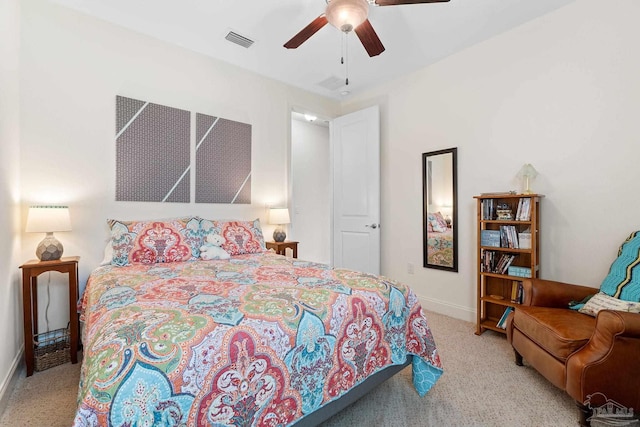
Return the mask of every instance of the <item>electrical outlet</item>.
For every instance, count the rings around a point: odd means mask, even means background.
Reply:
[[[407,270],[408,274],[414,274],[414,264],[412,263],[408,263],[407,266]]]

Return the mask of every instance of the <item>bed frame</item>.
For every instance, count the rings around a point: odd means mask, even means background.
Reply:
[[[316,426],[323,422],[358,400],[377,386],[381,384],[411,364],[413,359],[413,355],[408,355],[406,363],[399,365],[394,365],[387,367],[371,376],[341,397],[329,403],[318,410],[306,416],[293,424],[296,427],[309,427]]]

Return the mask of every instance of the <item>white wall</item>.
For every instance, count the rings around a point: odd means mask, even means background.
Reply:
[[[65,255],[79,255],[81,287],[102,258],[107,233],[106,218],[141,219],[191,214],[214,218],[262,219],[266,223],[266,203],[285,204],[288,192],[288,141],[290,133],[290,112],[292,105],[304,105],[327,116],[334,116],[338,109],[337,103],[204,56],[95,19],[43,0],[23,1],[21,14],[20,83],[21,144],[20,159],[22,218],[26,219],[27,207],[33,203],[67,203],[71,210],[72,232],[55,234],[65,246]],[[115,95],[120,95],[250,123],[252,127],[252,205],[231,205],[115,202]],[[66,278],[55,273],[52,280],[51,329],[66,325]],[[20,260],[34,259],[34,250],[42,234],[24,234]],[[267,235],[274,230],[265,224]],[[15,306],[11,315],[22,312]],[[44,314],[40,309],[41,326]]]
[[[343,106],[344,113],[372,104],[381,103],[382,171],[382,273],[410,284],[430,307],[460,317],[473,319],[476,301],[475,206],[473,196],[483,192],[521,189],[514,177],[524,162],[531,162],[540,173],[531,188],[543,194],[541,226],[541,277],[598,287],[616,254],[617,247],[632,231],[640,229],[640,167],[640,120],[640,57],[636,54],[640,31],[636,18],[640,15],[640,1],[619,0],[614,7],[603,7],[600,0],[581,0],[464,51],[412,75],[371,91]],[[458,146],[459,274],[418,268],[414,276],[407,274],[407,262],[422,265],[421,153]]]
[[[290,227],[289,238],[300,242],[298,246],[298,258],[328,264],[330,263],[330,239],[331,235],[330,222],[330,186],[329,163],[329,128],[299,120],[292,120],[291,142],[292,186],[292,201],[293,205],[291,211],[292,223]]]
[[[19,56],[20,4],[18,0],[5,0],[0,3],[0,185],[0,240],[2,247],[0,259],[0,326],[0,387],[0,414],[8,397],[5,393],[10,383],[11,377],[18,364],[22,342],[22,312],[17,309],[21,304],[20,269],[20,230],[19,177],[19,140],[20,136],[19,119]]]

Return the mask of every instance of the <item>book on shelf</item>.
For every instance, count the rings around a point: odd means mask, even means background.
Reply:
[[[505,310],[505,311],[497,323],[497,327],[502,329],[506,329],[506,320],[509,314],[513,311],[513,307],[508,306]]]
[[[510,297],[511,302],[515,303],[517,300],[518,281],[514,281],[516,280],[512,281],[511,294],[511,299]]]
[[[517,194],[516,191],[512,190],[511,191],[493,192],[489,192],[481,193],[482,198],[483,197],[492,196],[498,197],[508,195],[513,195]]]
[[[493,259],[495,256],[495,252],[493,251],[482,251],[480,267],[482,272],[492,272],[493,264]]]
[[[531,198],[527,197],[519,198],[519,201],[516,216],[516,221],[530,221],[531,202]]]
[[[529,221],[531,218],[531,198],[525,198],[524,202],[523,203],[523,210],[522,221]]]
[[[498,257],[496,252],[487,250],[482,252],[480,265],[481,271],[490,273],[505,274],[509,269],[516,256],[515,254],[502,254]]]
[[[515,266],[509,266],[507,272],[508,270],[508,275],[512,276],[530,278],[532,277],[532,272],[531,268],[527,267]]]
[[[513,213],[508,203],[498,203],[497,205],[496,212],[496,216],[498,220],[513,220]]]
[[[531,249],[531,238],[532,238],[530,229],[528,227],[527,229],[523,231],[518,233],[518,240],[519,248],[524,249]]]
[[[495,208],[493,199],[485,199],[481,201],[482,215],[482,219],[485,220],[491,220],[494,218],[494,214]]]
[[[501,243],[501,247],[515,249],[519,248],[517,232],[516,231],[515,226],[511,225],[501,225],[500,228]]]
[[[518,202],[517,210],[516,211],[516,215],[515,219],[520,221],[522,209],[523,198],[520,198]]]
[[[518,280],[513,280],[512,283],[511,298],[511,302],[521,304],[522,302],[523,290],[522,286],[522,282]]]
[[[500,247],[500,230],[481,230],[481,246],[496,247]]]
[[[517,302],[520,304],[522,304],[524,299],[524,292],[523,283],[521,282],[517,282],[519,283],[518,287],[518,291]]]
[[[509,267],[515,258],[515,255],[511,254],[502,254],[495,268],[495,273],[501,274],[505,274],[508,270]]]

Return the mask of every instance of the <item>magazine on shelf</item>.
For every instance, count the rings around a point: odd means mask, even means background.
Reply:
[[[481,230],[481,246],[496,247],[500,247],[500,230]]]

